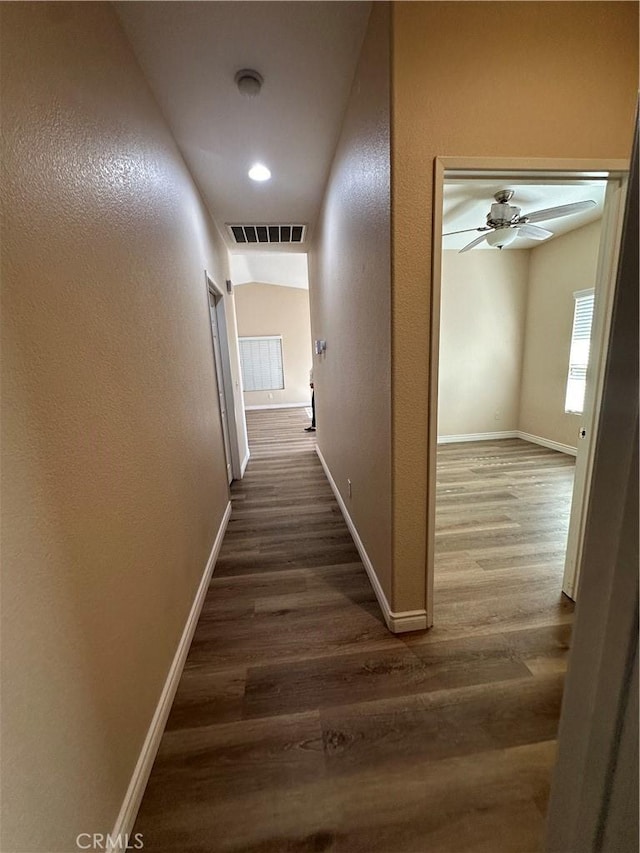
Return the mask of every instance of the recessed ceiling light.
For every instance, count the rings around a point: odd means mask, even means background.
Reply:
[[[257,164],[253,165],[249,171],[248,175],[252,180],[260,182],[269,180],[271,177],[271,173],[269,169],[262,164]]]

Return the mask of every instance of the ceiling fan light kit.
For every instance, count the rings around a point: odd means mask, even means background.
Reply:
[[[553,232],[530,223],[573,215],[597,206],[595,200],[587,200],[545,209],[522,215],[519,207],[509,203],[515,192],[510,189],[503,189],[494,194],[495,203],[491,204],[490,211],[486,218],[486,225],[476,228],[465,229],[461,231],[449,232],[442,236],[448,236],[469,231],[484,232],[461,249],[459,253],[466,252],[486,241],[488,245],[501,249],[510,244],[518,237],[524,237],[536,240],[545,240],[553,236]]]
[[[499,228],[490,232],[486,236],[486,242],[491,246],[500,249],[514,241],[518,235],[517,229],[506,226],[508,227]]]

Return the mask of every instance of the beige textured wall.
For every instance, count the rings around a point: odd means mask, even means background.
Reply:
[[[396,2],[392,4],[393,30],[392,102],[393,110],[392,202],[393,206],[393,303],[392,307],[394,532],[395,609],[411,609],[425,606],[426,527],[429,390],[429,344],[431,285],[433,172],[435,156],[625,158],[629,156],[638,79],[638,6],[634,2],[574,2]],[[532,73],[504,73],[505,64],[532,69]]]
[[[306,289],[257,283],[239,285],[234,289],[238,332],[238,336],[282,335],[283,361],[285,388],[281,390],[244,392],[244,401],[247,406],[257,406],[300,403],[310,405],[309,371],[312,364],[309,294]]]
[[[2,558],[2,850],[71,852],[78,832],[109,832],[113,827],[228,500],[203,270],[223,284],[222,248],[210,228],[203,206],[109,4],[2,3],[2,119],[3,141],[2,244]]]
[[[565,413],[564,408],[574,308],[573,292],[595,286],[601,225],[599,221],[558,237],[530,251],[531,257],[519,422],[519,430],[576,448],[581,416]]]
[[[444,436],[491,432],[517,429],[530,252],[526,250],[480,250],[462,254],[455,251],[444,251],[442,267],[438,410],[438,436]]]
[[[391,449],[390,418],[390,188],[389,91],[389,11],[387,3],[374,3],[326,192],[318,232],[310,259],[310,288],[313,338],[327,339],[326,355],[314,358],[318,444],[345,501],[386,595],[391,599]],[[347,477],[353,482],[352,497],[348,498]]]

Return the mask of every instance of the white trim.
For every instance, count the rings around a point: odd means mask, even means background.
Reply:
[[[194,632],[196,627],[231,513],[231,504],[229,501],[224,514],[173,660],[147,733],[111,836],[115,840],[131,833],[154,761],[184,666]],[[108,844],[107,853],[116,853],[121,847]]]
[[[438,436],[437,441],[438,445],[462,442],[484,441],[517,438],[555,450],[564,453],[575,456],[577,455],[577,448],[535,435],[518,430],[494,432],[468,434]]]
[[[239,395],[241,401],[241,392],[235,390],[231,368],[231,342],[227,322],[227,306],[223,291],[211,277],[205,268],[205,284],[207,292],[207,316],[211,334],[212,352],[215,368],[215,351],[209,294],[214,298],[214,310],[217,322],[221,359],[223,394],[225,402],[232,478],[241,478],[240,469],[240,454],[239,435],[236,404]],[[238,361],[238,373],[242,372]]]
[[[517,437],[523,440],[543,446],[569,455],[576,456],[577,454],[577,448],[532,434],[521,431],[517,431]]]
[[[437,441],[438,444],[445,444],[463,442],[468,442],[514,438],[520,437],[517,431],[512,430],[510,431],[501,431],[471,434],[451,435],[438,436]]]
[[[250,450],[247,448],[246,454],[241,464],[240,469],[240,479],[244,478],[245,471],[250,458]]]
[[[628,175],[615,185],[612,181],[607,187],[603,215],[595,283],[597,297],[595,301],[590,342],[589,371],[590,379],[586,385],[581,424],[581,438],[577,455],[567,541],[562,591],[575,601],[579,587],[583,546],[586,536],[586,520],[590,497],[592,470],[595,463],[595,451],[600,419],[600,412],[605,370],[608,362],[608,343],[610,330],[613,324],[613,304],[616,297],[619,260],[621,254],[628,184]]]
[[[260,405],[245,405],[245,411],[256,410],[280,409],[289,408],[295,408],[310,407],[310,401],[308,402],[287,403]],[[255,393],[253,392],[244,392],[247,393]]]
[[[393,633],[403,633],[417,631],[423,631],[427,629],[427,615],[426,610],[421,610],[392,612],[391,609],[383,613],[388,629]],[[369,572],[365,563],[365,569]]]
[[[476,157],[458,156],[440,156],[435,159],[447,174],[448,179],[454,177],[467,179],[471,177],[487,178],[487,170],[500,178],[508,174],[512,177],[532,177],[538,179],[546,177],[592,180],[600,178],[607,179],[615,177],[617,173],[627,173],[630,161],[622,159],[531,158]]]
[[[361,558],[389,630],[393,633],[401,633],[419,630],[425,630],[427,626],[427,617],[426,610],[419,610],[396,612],[392,611],[378,579],[374,568],[332,475],[319,447],[316,444],[316,451],[330,485]]]

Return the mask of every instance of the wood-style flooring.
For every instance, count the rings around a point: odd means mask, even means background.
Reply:
[[[233,513],[135,828],[143,834],[145,853],[302,853],[306,851],[384,853],[534,853],[541,843],[573,607],[560,593],[573,459],[518,440],[441,447],[439,473],[435,628],[428,632],[392,636],[386,629],[366,575],[316,455],[304,409],[248,412],[251,458],[244,481],[232,485]]]

